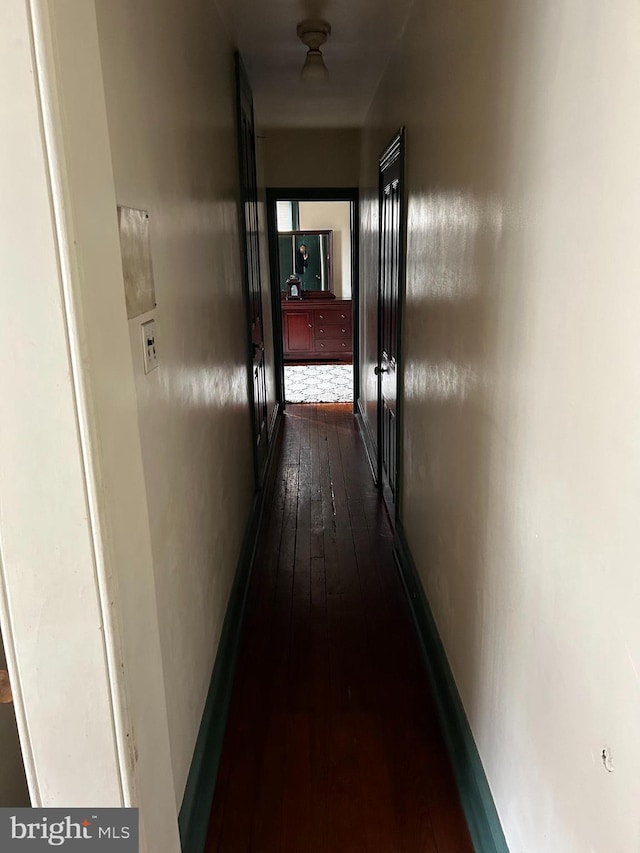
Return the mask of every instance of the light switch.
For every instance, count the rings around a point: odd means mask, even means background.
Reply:
[[[143,349],[144,367],[145,374],[147,374],[152,370],[158,366],[158,359],[155,324],[155,320],[149,320],[141,325]]]

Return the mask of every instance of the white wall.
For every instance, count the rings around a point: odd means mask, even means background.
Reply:
[[[94,4],[81,0],[62,0],[55,4],[9,0],[2,8],[0,172],[3,191],[0,195],[0,396],[4,404],[0,426],[0,614],[32,803],[37,806],[140,806],[143,850],[173,853],[179,849],[146,502],[123,289]]]
[[[299,222],[300,230],[333,230],[333,265],[334,291],[336,298],[351,299],[351,203],[343,201],[331,202],[311,201],[299,203]]]
[[[374,330],[375,235],[377,231],[376,158],[398,125],[407,125],[408,253],[405,356],[404,523],[485,767],[511,853],[627,853],[640,847],[640,688],[640,543],[637,533],[640,504],[639,385],[640,243],[636,232],[640,194],[640,54],[637,49],[640,7],[630,0],[609,4],[578,0],[478,4],[465,1],[454,4],[417,3],[368,116],[363,153],[363,274],[370,331]],[[613,753],[614,773],[602,766],[602,748]]]
[[[149,211],[157,310],[129,322],[149,511],[176,798],[181,803],[253,493],[250,423],[247,406],[246,335],[238,235],[238,172],[235,125],[233,49],[212,3],[204,0],[96,0],[98,23],[117,202]],[[140,348],[140,324],[150,316],[156,318],[160,367],[145,377]]]
[[[260,130],[264,153],[264,174],[267,187],[292,188],[308,187],[319,188],[354,187],[359,184],[360,129],[298,129],[268,128]]]

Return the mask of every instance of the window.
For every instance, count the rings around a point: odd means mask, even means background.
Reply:
[[[299,203],[296,201],[276,201],[277,230],[280,232],[285,231],[294,231],[299,229]]]

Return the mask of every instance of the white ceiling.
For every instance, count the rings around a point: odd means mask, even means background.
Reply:
[[[357,127],[362,125],[376,89],[414,0],[215,0],[240,51],[252,85],[257,125],[264,127]],[[331,23],[332,33],[322,50],[330,75],[329,83],[311,86],[300,83],[300,72],[306,56],[306,48],[296,35],[296,26],[301,20],[320,17]]]

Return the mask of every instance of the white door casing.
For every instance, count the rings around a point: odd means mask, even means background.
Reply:
[[[117,230],[116,209],[94,6],[92,0],[6,0],[0,14],[0,169],[3,191],[0,195],[0,508],[0,614],[32,804],[48,806],[140,806],[144,849],[173,853],[179,850],[149,531]]]

